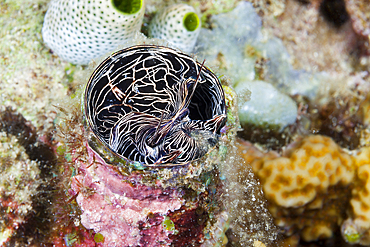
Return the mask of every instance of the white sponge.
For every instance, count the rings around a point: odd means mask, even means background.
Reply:
[[[238,95],[239,113],[239,119],[242,124],[247,124],[247,123],[262,127],[267,125],[271,127],[275,126],[279,128],[280,131],[284,129],[287,125],[293,124],[296,120],[298,111],[296,103],[288,96],[280,92],[272,85],[263,81],[246,81],[239,82],[239,84],[234,88]],[[246,92],[248,95],[250,90],[251,96],[249,101],[244,100]]]
[[[75,64],[88,64],[92,59],[97,58],[114,49],[119,45],[130,39],[140,30],[145,9],[143,0],[52,0],[45,16],[42,32],[44,42],[58,55],[63,59]]]
[[[167,7],[158,12],[152,20],[149,26],[149,36],[156,38],[163,39],[168,41],[170,46],[180,49],[185,52],[192,52],[196,42],[199,32],[201,28],[201,22],[193,7],[185,4],[178,4]]]

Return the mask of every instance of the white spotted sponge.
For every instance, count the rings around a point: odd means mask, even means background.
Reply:
[[[140,30],[145,10],[144,4],[144,0],[52,0],[46,13],[42,30],[43,39],[47,46],[63,59],[74,64],[88,64],[91,60],[99,57],[116,48],[121,44],[134,37],[135,33]]]
[[[169,45],[174,47],[180,49],[185,52],[192,52],[196,42],[199,32],[201,28],[201,22],[193,7],[185,4],[176,4],[171,6],[170,6],[163,9],[156,14],[152,20],[149,27],[149,36],[156,38],[163,39],[168,41]]]

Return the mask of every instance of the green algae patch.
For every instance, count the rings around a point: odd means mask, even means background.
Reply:
[[[191,31],[191,32],[196,30],[199,26],[199,19],[197,15],[193,12],[189,12],[184,16],[183,21],[184,27],[185,27],[187,31]]]
[[[224,91],[225,95],[225,101],[227,108],[227,119],[226,126],[229,128],[239,128],[238,110],[237,107],[237,96],[235,92],[231,87],[223,85],[222,87]]]
[[[115,9],[124,14],[135,14],[141,9],[143,4],[142,1],[143,0],[112,0],[112,3]]]
[[[168,217],[166,216],[164,219],[164,221],[162,223],[163,228],[167,231],[174,232],[176,232],[175,225],[172,220]]]
[[[361,234],[355,233],[353,234],[351,234],[345,235],[345,238],[347,242],[353,244],[358,243],[359,240],[361,236],[359,235]]]
[[[99,233],[96,233],[94,237],[94,241],[97,243],[103,243],[104,242],[104,238],[103,234]]]
[[[144,165],[139,162],[133,162],[132,165],[134,168],[134,169],[139,170],[145,170],[146,168]]]

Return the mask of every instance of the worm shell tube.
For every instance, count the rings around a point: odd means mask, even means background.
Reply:
[[[187,163],[200,158],[216,146],[220,132],[226,121],[226,110],[224,93],[218,78],[207,68],[197,62],[188,55],[167,47],[147,45],[142,45],[123,49],[111,55],[99,65],[90,78],[85,91],[85,115],[90,128],[98,140],[116,156],[144,166],[173,166]]]
[[[50,4],[44,20],[42,31],[44,42],[59,56],[63,59],[71,63],[76,64],[86,65],[93,59],[99,58],[119,45],[133,38],[135,34],[140,30],[145,10],[144,4],[144,0],[103,0],[99,1],[87,0],[52,0]]]
[[[229,224],[229,217],[221,200],[223,185],[218,166],[225,160],[226,148],[236,134],[237,122],[222,122],[220,131],[213,134],[218,136],[217,143],[201,156],[176,164],[167,163],[146,165],[142,159],[133,160],[134,156],[117,155],[105,142],[99,139],[99,132],[92,130],[97,122],[91,126],[87,124],[91,115],[109,121],[118,116],[124,118],[123,112],[116,114],[114,107],[95,115],[92,110],[85,109],[86,127],[78,145],[75,141],[73,156],[78,172],[72,179],[70,194],[75,197],[81,211],[81,224],[88,229],[92,229],[105,239],[100,244],[104,246],[222,246],[227,240],[225,234]],[[150,119],[159,118],[159,123],[155,127],[160,134],[164,130],[162,124],[168,124],[168,118],[177,120],[170,126],[177,131],[170,131],[165,135],[159,137],[159,146],[178,133],[176,123],[186,128],[186,117],[193,118],[198,115],[193,112],[192,104],[199,103],[196,90],[201,90],[204,85],[211,91],[221,93],[214,99],[209,98],[210,102],[220,96],[218,104],[207,104],[208,108],[215,108],[214,113],[220,112],[226,116],[226,109],[237,109],[228,105],[222,87],[217,84],[207,84],[207,77],[211,71],[198,63],[189,56],[165,47],[151,46],[146,45],[129,48],[114,54],[108,58],[118,62],[116,55],[130,54],[129,59],[139,66],[144,65],[145,69],[140,70],[135,66],[127,71],[123,69],[125,62],[116,71],[111,63],[105,71],[104,60],[93,73],[92,79],[102,71],[112,73],[108,78],[116,78],[118,82],[122,82],[117,71],[124,71],[121,75],[126,75],[126,79],[131,77],[131,69],[137,73],[134,77],[138,88],[121,91],[127,96],[127,104],[131,98],[131,108],[125,110],[128,117],[133,112]],[[179,95],[181,106],[189,107],[190,113],[178,117],[177,112],[185,112],[175,104],[170,107],[162,106],[152,109],[151,114],[147,110],[152,106],[151,102],[140,109],[137,94],[151,93],[144,98],[157,96],[148,85],[144,86],[145,79],[138,75],[144,71],[150,75],[149,79],[157,80],[156,89],[159,90],[162,77],[166,79],[168,92],[181,85],[190,86],[185,90],[196,91],[190,94]],[[169,74],[155,73],[155,68],[162,72],[160,62],[152,57],[162,58],[169,51],[174,57],[185,59],[188,63],[190,70],[183,68],[179,71],[195,71],[199,74],[198,82],[184,78],[179,85]],[[85,101],[99,102],[98,92],[88,86],[94,83],[85,87],[90,96]],[[111,79],[105,82],[112,82],[113,87],[108,86],[109,90],[123,96],[118,90],[123,90],[122,84],[115,84]],[[85,102],[85,108],[114,104],[118,103],[108,99],[105,103],[89,105]],[[167,73],[175,73],[172,69],[180,68],[173,64],[172,68],[168,67]],[[170,110],[170,114],[160,113],[161,109]],[[137,59],[131,60],[131,53],[138,55]],[[103,98],[117,97],[108,93]],[[177,97],[169,98],[163,97],[163,102]],[[146,115],[139,114],[138,110],[143,110]],[[110,120],[106,114],[114,114]],[[144,141],[149,141],[152,136],[148,136]],[[198,137],[200,131],[193,130]],[[128,143],[124,142],[125,147],[131,147]],[[131,131],[134,137],[138,131]],[[108,123],[99,126],[109,127]],[[163,63],[173,61],[164,59]],[[146,128],[143,124],[138,130]],[[137,123],[128,121],[132,126]],[[195,101],[186,101],[194,97]],[[193,133],[188,133],[190,137],[194,137]],[[144,59],[146,55],[150,55],[148,59]],[[182,157],[178,155],[174,161]],[[116,130],[113,126],[112,133]],[[102,93],[105,87],[101,87]]]
[[[157,13],[151,22],[149,28],[149,36],[156,38],[167,40],[169,43],[169,45],[180,49],[185,52],[192,52],[196,42],[199,33],[201,29],[201,22],[193,7],[185,4],[177,4],[168,7],[164,9]]]

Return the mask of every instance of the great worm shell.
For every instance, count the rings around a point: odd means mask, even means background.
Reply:
[[[187,163],[203,156],[213,147],[217,144],[221,128],[225,125],[226,117],[225,96],[221,85],[217,77],[208,69],[188,55],[167,47],[148,45],[140,45],[121,50],[111,55],[98,66],[91,76],[86,87],[85,96],[85,115],[89,126],[98,140],[116,155],[127,160],[140,163],[147,166],[172,166]]]

